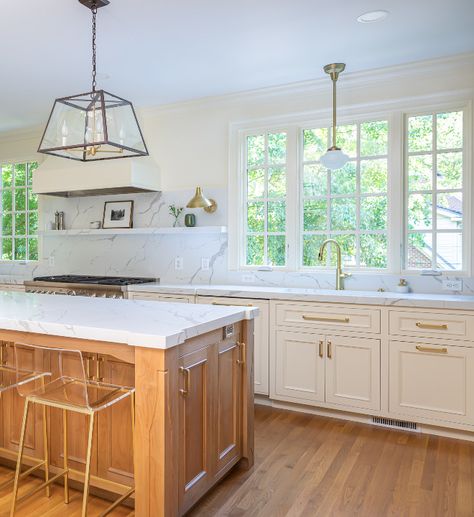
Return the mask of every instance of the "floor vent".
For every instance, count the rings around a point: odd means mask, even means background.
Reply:
[[[403,421],[394,419],[379,417],[372,417],[372,421],[374,424],[392,428],[409,430],[413,431],[417,431],[417,423],[413,422]]]

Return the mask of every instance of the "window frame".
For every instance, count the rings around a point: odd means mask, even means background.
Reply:
[[[330,127],[332,122],[332,111],[322,110],[229,123],[228,211],[228,266],[231,271],[251,272],[266,271],[300,273],[333,273],[334,267],[318,266],[302,266],[302,244],[303,234],[300,216],[303,152],[302,132],[304,128]],[[472,96],[470,92],[458,91],[433,95],[391,100],[384,103],[361,104],[342,108],[338,115],[338,125],[383,119],[388,121],[388,183],[387,188],[388,210],[387,232],[388,240],[388,260],[386,269],[348,267],[353,273],[376,275],[400,275],[423,276],[431,273],[421,270],[408,270],[404,268],[405,244],[405,213],[407,173],[406,166],[407,159],[405,129],[407,117],[419,113],[464,110],[464,168],[463,209],[465,221],[470,220],[472,199],[474,198],[472,176]],[[245,139],[249,133],[286,131],[288,136],[287,144],[287,263],[285,267],[249,266],[245,264],[245,230],[242,224],[245,205],[242,185],[245,169]],[[433,274],[452,276],[468,276],[474,268],[473,242],[465,224],[463,230],[463,242],[465,255],[463,271],[440,271]],[[297,227],[297,231],[288,230]]]
[[[6,190],[11,190],[12,194],[12,210],[7,212],[12,215],[12,233],[8,235],[3,236],[3,227],[0,231],[0,264],[33,264],[40,261],[41,246],[40,231],[40,199],[38,195],[37,200],[37,208],[34,210],[30,210],[28,205],[29,193],[33,193],[33,184],[28,182],[28,169],[30,164],[35,163],[37,169],[41,163],[37,158],[24,158],[16,160],[9,159],[0,161],[0,174],[2,166],[11,166],[13,171],[12,181],[12,185],[10,189],[4,188],[2,183],[0,183],[0,196]],[[14,258],[15,254],[15,248],[14,241],[17,237],[26,239],[26,258],[18,259]],[[15,219],[17,214],[25,214],[25,235],[16,236],[15,231]],[[15,167],[21,165],[26,165],[25,185],[21,185],[17,186],[15,180]],[[3,259],[3,237],[12,238],[12,259]],[[16,210],[16,189],[24,189],[25,201],[25,210]],[[29,231],[29,213],[36,213],[37,219],[37,233],[33,235]],[[28,255],[31,238],[36,238],[37,248],[37,259],[29,259]],[[3,224],[3,209],[2,202],[0,199],[0,224]]]

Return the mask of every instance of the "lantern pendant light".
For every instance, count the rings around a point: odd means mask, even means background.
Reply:
[[[336,83],[340,74],[345,70],[345,63],[335,63],[333,64],[329,64],[324,67],[324,71],[330,76],[333,84],[333,114],[332,137],[332,145],[321,158],[320,161],[322,165],[329,169],[334,170],[342,168],[350,158],[336,145]]]
[[[141,156],[147,156],[148,152],[132,103],[124,99],[96,87],[96,27],[97,9],[109,4],[109,0],[78,0],[92,12],[92,91],[82,94],[56,99],[41,141],[38,152],[85,162],[92,161]]]

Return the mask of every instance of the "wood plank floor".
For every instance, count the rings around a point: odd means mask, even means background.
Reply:
[[[227,516],[258,516],[262,517],[295,516],[348,516],[375,517],[396,516],[419,517],[470,517],[474,515],[474,443],[400,431],[392,431],[365,425],[256,406],[256,465],[251,471],[245,471],[237,468],[189,513],[190,517]],[[76,492],[69,507],[62,503],[62,489],[56,487],[50,500],[39,494],[18,508],[17,517],[59,517],[80,515],[80,494]],[[93,498],[90,507],[90,515],[95,516],[106,507],[106,502]],[[6,515],[8,507],[8,494],[3,492],[0,496],[0,515]],[[118,517],[130,515],[130,510],[121,508],[112,514]],[[4,470],[0,472],[0,483],[8,471]]]

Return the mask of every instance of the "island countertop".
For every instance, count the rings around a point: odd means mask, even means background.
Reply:
[[[258,309],[247,307],[216,306],[130,300],[64,296],[15,292],[0,292],[0,329],[11,330],[74,338],[111,342],[143,347],[166,349],[182,343],[188,339],[245,319],[253,319],[258,313]]]

